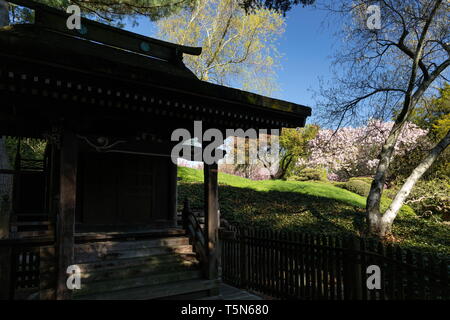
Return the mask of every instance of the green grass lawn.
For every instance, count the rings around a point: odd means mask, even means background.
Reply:
[[[345,234],[357,234],[365,222],[364,218],[365,198],[327,182],[310,182],[271,180],[255,181],[236,176],[219,173],[219,200],[221,213],[227,220],[233,224],[282,230],[291,230],[304,231],[334,235]],[[410,207],[404,206],[394,223],[393,232],[396,240],[402,247],[443,255],[450,256],[450,226],[440,223],[418,218]],[[179,167],[179,199],[189,198],[193,208],[201,208],[203,204],[203,171],[194,169]],[[391,200],[384,198],[381,206],[386,209]]]

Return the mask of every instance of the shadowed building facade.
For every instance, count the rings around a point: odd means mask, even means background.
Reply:
[[[12,177],[12,198],[8,209],[10,239],[3,240],[0,249],[5,257],[1,264],[10,271],[2,275],[2,298],[15,298],[20,290],[28,293],[17,268],[28,252],[35,270],[29,292],[38,292],[34,296],[43,299],[99,299],[191,297],[214,294],[218,284],[218,234],[219,226],[217,165],[204,165],[205,193],[204,224],[186,210],[181,226],[177,212],[177,168],[170,156],[174,143],[170,140],[173,130],[183,127],[193,132],[194,121],[202,121],[203,129],[216,128],[225,133],[225,129],[280,129],[284,127],[302,127],[312,111],[307,107],[201,81],[183,63],[183,54],[200,55],[201,48],[186,47],[153,39],[84,19],[81,30],[67,30],[66,13],[28,1],[11,1],[29,7],[35,11],[35,23],[0,27],[0,135],[12,137],[19,141],[26,138],[45,139],[47,143],[44,160],[30,164],[18,151],[12,168],[0,168],[0,174]],[[81,268],[83,288],[72,292],[66,288],[67,267],[75,264]]]

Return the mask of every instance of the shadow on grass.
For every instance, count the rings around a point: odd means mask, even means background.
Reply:
[[[339,235],[360,234],[365,226],[365,214],[364,209],[339,200],[305,194],[300,192],[278,191],[258,191],[248,188],[242,188],[225,185],[219,185],[219,200],[221,215],[233,224],[249,227],[268,228],[275,230],[296,231],[304,231],[314,233],[321,233],[329,235]],[[438,223],[434,223],[412,216],[398,216],[394,223],[393,231],[396,238],[403,247],[419,251],[448,256],[450,255],[450,233],[448,227]],[[181,183],[178,188],[179,210],[181,210],[182,199],[189,198],[192,208],[203,209],[203,183]]]
[[[359,234],[364,226],[364,213],[361,209],[339,201],[325,197],[308,195],[297,192],[265,191],[258,191],[248,188],[242,188],[223,185],[219,185],[219,203],[222,216],[234,224],[265,228],[269,227],[276,229],[316,232],[331,234]],[[180,184],[178,188],[179,204],[182,199],[188,198],[192,208],[203,208],[203,184]]]

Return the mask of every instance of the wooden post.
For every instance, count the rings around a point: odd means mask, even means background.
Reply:
[[[168,208],[169,212],[169,215],[173,221],[173,227],[177,227],[178,214],[177,209],[177,165],[173,163],[171,158],[169,158],[169,204]]]
[[[190,212],[191,212],[190,208],[190,204],[188,199],[187,198],[184,200],[184,204],[182,214],[182,224],[183,228],[187,231],[189,221],[188,223],[188,221]]]
[[[12,299],[12,294],[11,296],[13,283],[12,276],[13,272],[12,272],[11,268],[13,256],[12,254],[13,250],[13,246],[5,246],[0,246],[0,300],[8,300]]]
[[[220,218],[219,220],[218,199],[218,165],[215,163],[211,165],[204,163],[204,196],[205,218],[205,235],[207,247],[206,249],[208,260],[206,264],[206,275],[208,279],[218,279],[219,251],[218,245],[219,239],[218,234]]]
[[[6,239],[10,238],[10,232],[11,224],[10,226],[11,210],[11,205],[10,196],[8,195],[4,195],[0,194],[0,239]]]
[[[360,242],[356,237],[350,236],[345,240],[346,248],[346,252],[344,264],[344,299],[358,300],[362,300],[362,292],[363,288],[361,259],[360,258]]]
[[[247,233],[246,229],[240,229],[239,232],[239,246],[240,250],[239,255],[239,259],[240,263],[239,268],[239,284],[240,288],[246,288],[247,286],[248,280],[248,276],[247,269],[248,271],[247,258],[248,258],[246,249],[247,239],[246,240]]]
[[[71,293],[66,284],[68,276],[66,273],[67,267],[73,264],[74,258],[74,241],[76,194],[77,157],[78,159],[77,144],[77,140],[76,136],[73,132],[66,130],[62,132],[61,139],[60,168],[60,188],[59,211],[57,219],[57,228],[56,239],[57,243],[58,269],[56,295],[56,300],[71,299]]]
[[[39,248],[40,265],[39,268],[40,275],[39,296],[39,300],[55,300],[55,287],[56,282],[55,271],[55,246],[45,246]]]

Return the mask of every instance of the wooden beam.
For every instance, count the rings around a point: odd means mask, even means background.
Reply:
[[[218,235],[220,219],[219,216],[218,189],[218,165],[215,163],[211,165],[204,163],[204,195],[205,217],[205,233],[207,248],[206,248],[208,260],[205,267],[205,271],[207,279],[217,279],[219,276],[218,272],[219,266],[219,240]]]
[[[56,295],[57,300],[70,299],[72,294],[66,285],[68,276],[66,273],[67,267],[73,264],[74,258],[74,239],[75,219],[76,197],[76,189],[77,159],[78,155],[77,148],[77,139],[75,134],[69,130],[65,130],[61,136],[60,167],[60,189],[59,212],[57,218],[57,239],[58,269]]]
[[[169,163],[169,195],[168,199],[169,203],[168,210],[169,208],[169,219],[173,219],[173,226],[176,227],[177,225],[178,216],[177,211],[177,165],[173,163],[171,158],[168,159]]]

